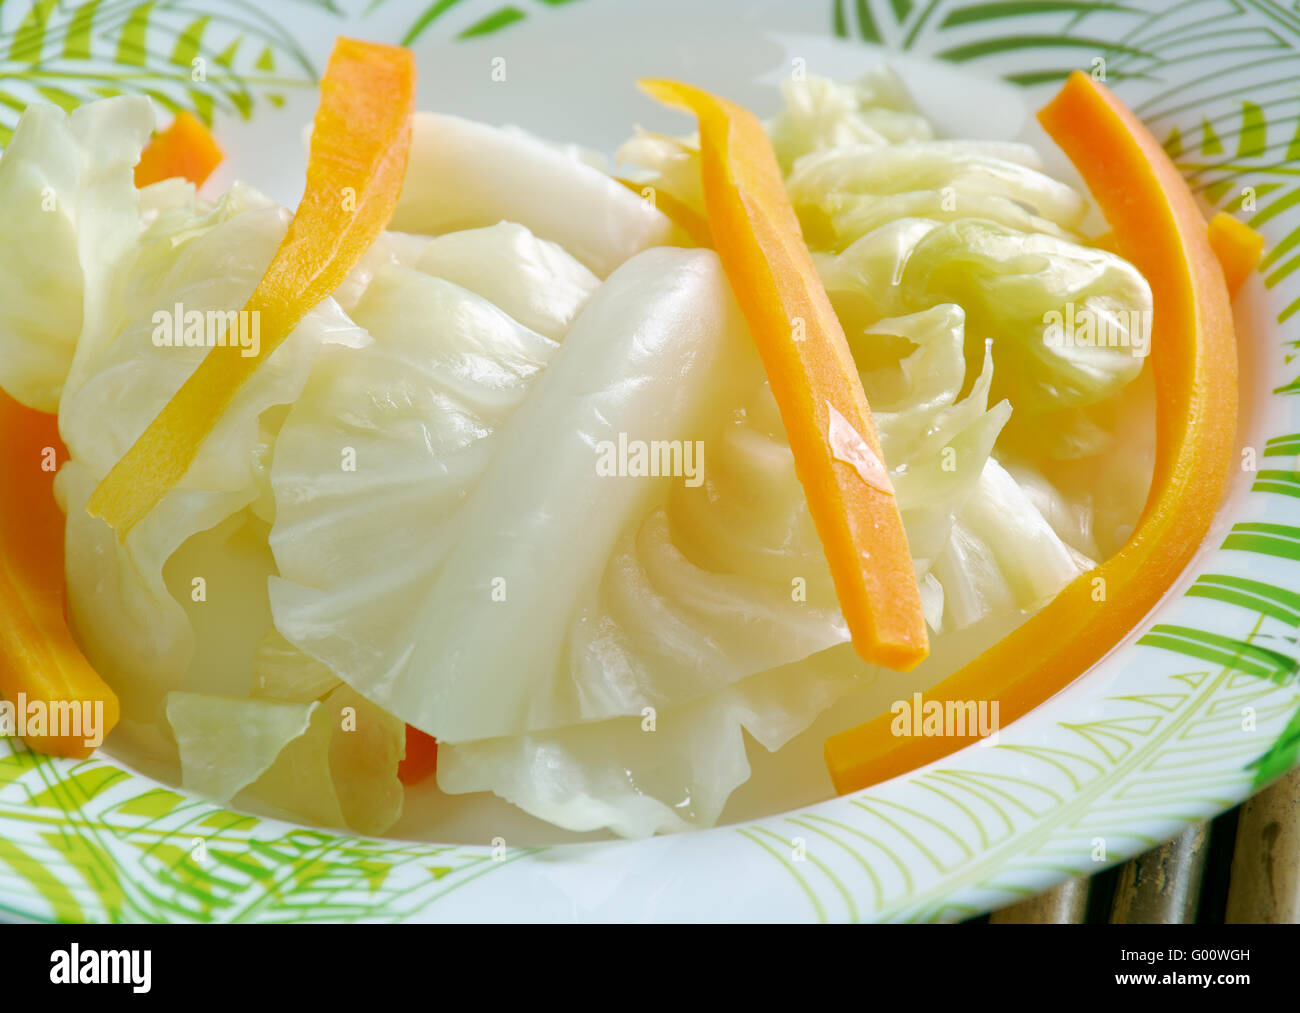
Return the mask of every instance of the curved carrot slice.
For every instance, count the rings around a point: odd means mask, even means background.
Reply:
[[[0,497],[0,695],[15,711],[22,702],[29,718],[43,710],[46,722],[42,734],[32,734],[33,725],[29,721],[25,740],[32,749],[47,754],[84,758],[93,750],[86,740],[107,734],[119,719],[119,700],[90,665],[70,635],[64,614],[64,519],[53,498],[54,463],[68,456],[58,434],[57,416],[28,409],[0,392],[0,475],[4,475],[5,491]],[[54,725],[57,713],[78,723]],[[93,735],[86,718],[98,726]]]
[[[1140,269],[1152,287],[1155,311],[1151,361],[1156,389],[1156,459],[1150,495],[1138,526],[1125,546],[1107,562],[1068,585],[1052,602],[994,647],[925,694],[926,701],[998,701],[1001,722],[1013,721],[1073,681],[1140,622],[1179,576],[1204,538],[1223,492],[1233,455],[1237,409],[1237,356],[1231,309],[1223,274],[1208,240],[1205,220],[1190,190],[1148,130],[1108,89],[1077,71],[1038,118],[1082,173],[1115,233],[1119,251]],[[826,762],[838,793],[856,790],[933,761],[975,740],[968,737],[894,737],[890,731],[890,714],[827,739]]]
[[[155,135],[141,153],[141,158],[134,171],[135,186],[142,187],[166,179],[178,177],[188,180],[198,186],[202,185],[225,157],[222,151],[206,127],[190,113],[182,111],[178,114],[169,128]]]
[[[266,273],[243,309],[260,317],[261,354],[247,357],[236,346],[216,346],[93,493],[85,508],[92,516],[102,516],[122,539],[184,475],[202,443],[244,383],[311,309],[327,297],[340,283],[392,218],[405,173],[414,111],[415,69],[411,52],[402,48],[339,38],[321,82],[321,102],[315,118],[304,196]]]
[[[1207,228],[1207,238],[1222,267],[1229,294],[1234,296],[1259,263],[1264,249],[1264,236],[1226,212],[1219,212],[1212,217]]]
[[[703,189],[709,226],[720,258],[757,346],[786,429],[799,478],[828,561],[838,598],[858,654],[868,661],[904,671],[917,665],[929,650],[913,562],[863,388],[844,333],[807,250],[776,159],[761,123],[748,110],[692,86],[665,80],[643,80],[640,87],[657,100],[695,113],[699,119]]]
[[[1210,220],[1207,226],[1207,238],[1222,268],[1230,296],[1234,297],[1241,286],[1258,265],[1263,251],[1264,237],[1253,229],[1225,212],[1218,212]],[[1092,241],[1093,245],[1106,251],[1118,254],[1114,233],[1110,232]]]
[[[620,177],[616,177],[617,181],[639,196],[646,197],[645,191],[649,189],[653,190],[654,205],[675,225],[683,231],[698,248],[712,248],[714,244],[708,221],[702,217],[688,204],[661,189]]]

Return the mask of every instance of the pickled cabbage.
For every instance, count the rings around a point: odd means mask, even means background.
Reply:
[[[492,792],[558,827],[638,836],[713,825],[749,773],[748,740],[775,751],[877,675],[855,657],[775,402],[716,254],[679,248],[675,226],[582,149],[441,114],[420,114],[398,214],[349,276],[252,375],[181,482],[122,542],[82,508],[94,488],[207,353],[206,347],[159,347],[153,336],[158,310],[228,311],[244,304],[283,236],[289,213],[244,184],[209,202],[177,180],[136,191],[129,172],[153,123],[147,101],[96,102],[72,114],[33,106],[0,161],[0,250],[0,387],[31,406],[57,412],[71,456],[55,483],[65,513],[70,614],[80,644],[123,699],[123,733],[179,763],[184,785],[209,797],[368,834],[384,834],[405,811],[398,774],[408,724],[439,739],[438,786],[446,793]],[[768,129],[809,247],[846,334],[875,418],[911,549],[926,618],[936,634],[1016,620],[1112,550],[1141,507],[1148,467],[1140,439],[1151,294],[1135,268],[1082,236],[1090,205],[1021,143],[938,140],[894,73],[877,68],[854,84],[790,80]],[[619,173],[703,212],[697,138],[639,132],[618,151]]]

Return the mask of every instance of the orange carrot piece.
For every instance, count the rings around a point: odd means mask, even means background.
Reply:
[[[28,734],[24,740],[35,752],[84,759],[93,749],[85,744],[90,730],[82,723],[81,734],[51,735],[56,707],[71,718],[68,705],[79,708],[79,718],[94,717],[94,707],[102,707],[98,732],[106,735],[119,720],[119,700],[90,665],[71,636],[65,617],[64,562],[64,519],[53,497],[54,463],[68,458],[58,434],[57,416],[30,410],[0,392],[0,471],[6,488],[0,499],[0,696],[15,708],[37,702],[46,715],[45,735]],[[83,703],[89,703],[92,711],[87,716]]]
[[[699,248],[713,248],[713,240],[708,221],[689,205],[666,191],[648,184],[640,183],[616,176],[617,181],[644,199],[652,199],[655,206]],[[652,196],[647,196],[646,189],[652,190]]]
[[[339,38],[321,82],[321,102],[315,118],[304,196],[266,273],[243,309],[260,317],[261,347],[258,356],[245,357],[237,346],[216,346],[91,495],[85,509],[93,516],[103,517],[122,539],[185,474],[203,442],[244,383],[311,309],[333,292],[392,218],[405,173],[410,144],[415,90],[415,67],[411,52],[402,48]]]
[[[928,640],[912,558],[863,388],[843,331],[807,250],[771,144],[759,120],[746,109],[687,84],[647,79],[640,86],[658,101],[693,112],[699,119],[703,189],[709,226],[724,268],[751,331],[786,428],[795,463],[857,653],[865,660],[900,670],[910,670],[928,654]]]
[[[1264,236],[1226,212],[1219,212],[1211,218],[1207,231],[1208,239],[1222,268],[1229,293],[1234,296],[1259,263],[1263,253]]]
[[[1264,237],[1253,229],[1225,212],[1218,212],[1210,220],[1207,226],[1207,238],[1223,270],[1230,296],[1235,296],[1240,287],[1258,265],[1264,249]],[[1112,253],[1118,253],[1114,232],[1109,232],[1093,240],[1094,246]]]
[[[405,731],[405,756],[399,763],[397,773],[398,778],[401,783],[408,786],[419,783],[436,773],[438,750],[437,739],[407,723]]]
[[[1156,462],[1148,501],[1134,533],[1116,556],[1073,581],[1054,600],[998,644],[924,695],[925,701],[997,701],[1002,725],[1019,717],[1071,683],[1135,627],[1162,598],[1200,546],[1220,502],[1233,459],[1237,410],[1237,355],[1231,308],[1223,273],[1208,239],[1205,220],[1187,184],[1146,128],[1106,87],[1075,71],[1056,98],[1038,114],[1040,121],[1078,168],[1115,232],[1119,252],[1140,269],[1151,285],[1155,312],[1151,361],[1156,391]],[[824,755],[838,793],[860,789],[938,759],[975,740],[969,737],[893,736],[888,714],[827,739]]]
[[[135,186],[142,187],[166,179],[179,177],[188,180],[196,186],[202,185],[221,162],[224,154],[207,128],[190,113],[182,111],[178,114],[169,128],[156,134],[144,148],[134,173]]]

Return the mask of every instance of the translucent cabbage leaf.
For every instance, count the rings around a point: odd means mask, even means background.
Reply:
[[[343,683],[330,669],[305,655],[291,644],[276,630],[269,630],[259,641],[253,663],[253,682],[251,693],[254,697],[291,702],[308,702],[322,699]]]
[[[665,192],[692,209],[701,216],[705,215],[699,157],[698,134],[685,138],[673,137],[638,127],[634,135],[618,149],[616,156],[619,163],[629,167],[625,175],[632,180]]]
[[[405,750],[405,725],[336,680],[318,698],[301,700],[249,698],[175,691],[167,695],[166,713],[177,742],[185,788],[224,804],[246,789],[263,806],[296,818],[371,835],[386,832],[401,814],[405,794],[396,772]],[[315,676],[316,663],[297,652],[276,646],[271,670],[261,654],[253,669],[259,687],[293,685],[300,694]],[[295,677],[290,670],[296,666],[305,671]]]
[[[138,97],[95,102],[68,115],[55,107],[36,103],[26,110],[0,160],[0,199],[6,209],[0,253],[0,385],[18,401],[44,412],[56,412],[82,329],[83,301],[92,313],[103,308],[99,292],[115,257],[138,232],[138,197],[132,181],[132,168],[154,124],[149,101]]]
[[[414,268],[431,239],[427,236],[391,231],[383,231],[333,294],[333,298],[346,313],[351,314],[377,271],[384,266],[398,266]]]
[[[225,803],[267,771],[288,743],[307,732],[319,704],[243,699],[176,691],[167,695],[166,714],[176,738],[182,767],[182,783],[186,788],[214,801]]]
[[[443,235],[428,241],[415,265],[419,270],[454,283],[490,301],[525,326],[553,340],[561,340],[576,315],[601,284],[598,278],[558,244],[537,237],[522,225],[504,222],[492,226]]]
[[[840,696],[857,685],[860,668],[847,644],[801,662],[760,672],[706,698],[671,709],[520,736],[441,746],[439,757],[438,785],[450,794],[490,790],[539,818],[577,832],[608,828],[626,838],[710,826],[718,821],[729,795],[750,777],[744,731],[770,752],[780,748]]]
[[[443,114],[416,114],[406,182],[391,225],[396,230],[433,235],[493,225],[503,221],[519,223],[541,238],[555,241],[601,278],[636,253],[671,241],[674,226],[660,212],[609,176],[532,137]]]
[[[1037,609],[1074,578],[1096,565],[1063,541],[1012,476],[994,459],[986,461],[977,486],[954,522],[951,537],[935,561],[932,571],[944,589],[946,618],[960,629],[992,616]]]
[[[405,793],[396,771],[405,751],[405,726],[345,685],[339,685],[315,704],[310,726],[302,736],[288,743],[273,764],[251,785],[248,794],[262,805],[293,819],[307,819],[322,826],[344,828],[369,836],[387,832],[402,814]]]

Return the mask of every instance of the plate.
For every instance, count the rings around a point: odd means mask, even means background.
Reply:
[[[306,157],[298,140],[315,107],[314,83],[337,34],[407,44],[418,54],[420,104],[611,151],[635,123],[680,132],[684,124],[636,95],[638,75],[680,76],[765,111],[774,109],[780,80],[800,70],[845,79],[882,60],[897,66],[941,131],[966,137],[1025,138],[1050,151],[1031,115],[1074,67],[1099,75],[1150,125],[1207,205],[1233,212],[1266,234],[1268,255],[1235,304],[1242,347],[1241,469],[1198,556],[1156,611],[1084,677],[987,742],[863,792],[705,831],[645,840],[516,846],[504,835],[474,845],[363,840],[220,808],[140,775],[109,756],[76,762],[41,757],[0,739],[0,914],[21,921],[753,921],[958,920],[1013,902],[1068,877],[1096,872],[1235,804],[1295,763],[1300,745],[1300,469],[1300,363],[1294,362],[1300,289],[1300,12],[1270,0],[1198,0],[1147,10],[1105,3],[1008,3],[983,0],[818,0],[814,2],[549,0],[210,2],[201,16],[182,0],[113,4],[11,0],[0,7],[0,144],[26,103],[39,99],[70,107],[109,93],[145,92],[166,110],[188,109],[215,123],[229,157],[212,185],[219,190],[240,175],[287,204],[299,197]]]

